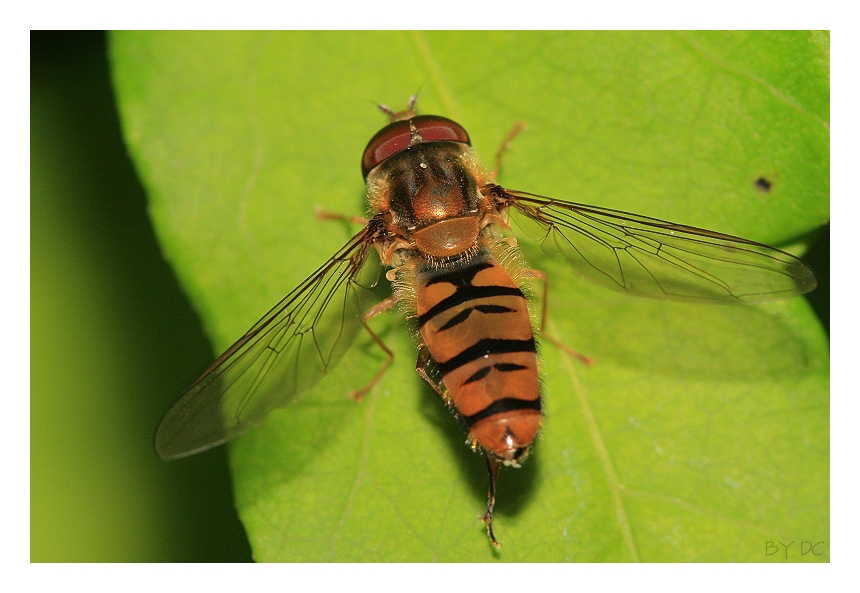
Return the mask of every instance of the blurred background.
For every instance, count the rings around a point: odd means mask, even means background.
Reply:
[[[146,197],[124,148],[110,80],[104,32],[32,32],[31,37],[31,197],[31,459],[31,562],[251,561],[251,551],[233,505],[225,447],[170,464],[156,457],[151,443],[156,424],[169,405],[214,357],[192,308],[160,252],[147,215]]]
[[[110,81],[105,34],[97,32],[32,32],[31,37],[31,197],[31,484],[31,562],[251,561],[251,552],[234,508],[225,447],[170,464],[155,457],[151,438],[158,421],[172,401],[215,358],[193,309],[160,252],[148,219],[145,195],[123,144]],[[809,298],[829,332],[829,226],[806,258],[814,266],[821,285]]]

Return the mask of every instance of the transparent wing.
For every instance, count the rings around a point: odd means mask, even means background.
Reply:
[[[369,226],[354,237],[318,270],[283,299],[207,369],[170,408],[158,426],[155,437],[155,448],[160,457],[168,459],[182,457],[213,447],[243,433],[260,422],[271,410],[284,405],[314,385],[338,362],[361,329],[361,316],[375,303],[371,288],[379,275],[380,268],[377,257],[368,257],[371,231]]]
[[[817,283],[814,273],[804,262],[787,253],[760,243],[712,231],[620,211],[564,201],[490,185],[489,190],[500,207],[509,207],[524,216],[512,216],[516,224],[534,239],[542,241],[542,249],[551,256],[562,255],[577,275],[613,290],[646,297],[679,301],[722,303],[749,303],[790,297],[812,291]]]

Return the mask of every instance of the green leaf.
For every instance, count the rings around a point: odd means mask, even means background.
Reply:
[[[366,212],[359,162],[366,141],[386,122],[371,103],[381,101],[397,109],[419,88],[421,112],[442,114],[463,124],[486,163],[517,120],[528,126],[506,154],[500,181],[507,187],[659,217],[784,246],[802,241],[829,218],[829,37],[819,33],[407,33],[395,32],[179,33],[118,33],[111,44],[115,81],[128,144],[150,194],[152,219],[165,251],[198,308],[218,352],[224,349],[347,240],[350,229],[317,219],[316,209],[353,215]],[[495,527],[503,548],[494,552],[478,519],[487,499],[484,461],[462,444],[466,435],[414,371],[415,346],[396,313],[375,318],[372,325],[395,353],[395,363],[360,405],[346,395],[374,373],[385,357],[362,336],[339,367],[296,403],[270,414],[264,425],[230,445],[237,505],[258,560],[279,561],[755,561],[784,560],[767,543],[796,541],[788,560],[829,559],[829,360],[825,334],[803,298],[752,307],[697,306],[625,297],[582,282],[521,237],[527,262],[549,275],[549,333],[597,360],[589,369],[548,343],[542,349],[546,420],[534,454],[522,469],[501,471]],[[801,542],[825,542],[823,555],[800,554]],[[771,183],[769,191],[757,188],[759,178]]]

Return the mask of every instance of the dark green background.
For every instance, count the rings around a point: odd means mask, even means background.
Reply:
[[[110,81],[103,33],[33,33],[31,39],[31,382],[31,560],[36,561],[249,561],[251,553],[235,513],[223,447],[172,465],[160,461],[152,451],[151,438],[155,425],[171,401],[213,358],[195,315],[159,251],[146,212],[146,199],[122,143]],[[810,299],[825,326],[829,328],[829,239],[826,230],[809,256],[822,284]]]
[[[250,549],[234,507],[224,447],[172,465],[155,457],[151,437],[161,415],[198,372],[211,362],[212,352],[194,312],[160,252],[149,221],[145,195],[123,145],[110,81],[104,33],[31,33],[31,561],[249,561]]]

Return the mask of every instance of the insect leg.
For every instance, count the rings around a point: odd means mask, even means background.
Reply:
[[[525,124],[521,122],[516,122],[511,132],[506,137],[497,151],[495,155],[495,167],[490,174],[489,180],[494,181],[497,177],[501,168],[502,158],[504,151],[508,150],[513,140],[521,131],[525,129]]]
[[[396,304],[396,300],[391,296],[374,306],[363,315],[361,321],[365,329],[374,341],[386,354],[386,360],[372,380],[366,385],[360,389],[354,391],[350,394],[356,401],[360,401],[363,397],[381,378],[387,370],[393,360],[394,356],[390,349],[386,346],[379,336],[371,329],[367,323],[370,319],[391,308]]]
[[[545,273],[539,270],[530,269],[527,274],[543,283],[543,287],[542,304],[539,331],[542,337],[548,340],[559,348],[583,362],[587,367],[595,360],[574,350],[559,340],[547,334],[545,330],[545,323],[547,318],[548,298],[548,280]]]
[[[416,362],[416,371],[440,397],[447,402],[449,402],[449,397],[444,388],[427,373],[426,368],[427,363],[430,359],[430,354],[428,349],[424,343],[419,346],[419,351],[418,358]]]
[[[500,467],[499,462],[494,459],[488,452],[485,456],[487,464],[490,481],[488,495],[488,502],[485,514],[480,519],[487,525],[488,535],[492,544],[496,549],[500,549],[501,545],[495,538],[492,527],[492,520],[495,501],[495,496],[496,482]]]
[[[347,216],[342,214],[332,213],[318,208],[317,213],[318,218],[322,220],[333,220],[353,223],[363,225],[367,225],[369,221],[367,218],[356,216]]]

